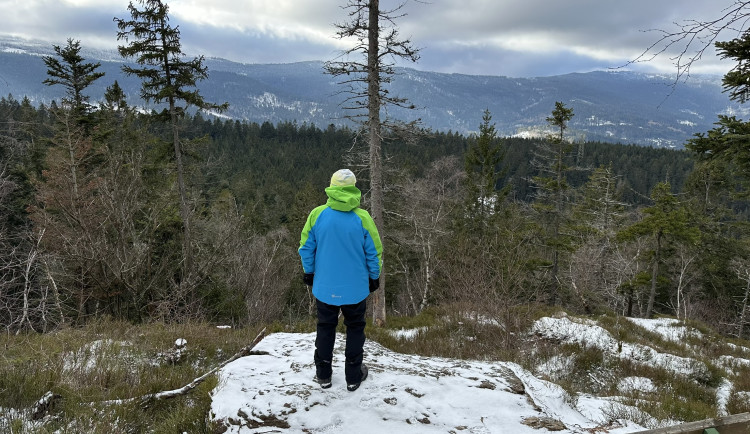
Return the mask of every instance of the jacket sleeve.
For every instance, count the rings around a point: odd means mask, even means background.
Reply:
[[[364,248],[366,263],[370,279],[377,279],[380,275],[382,268],[382,258],[383,250],[382,243],[376,225],[367,211],[361,209],[357,209],[357,213],[360,217],[365,231]]]
[[[313,227],[318,214],[317,209],[310,213],[301,233],[300,246],[298,250],[301,260],[304,273],[315,273],[315,257],[317,245],[314,228]]]

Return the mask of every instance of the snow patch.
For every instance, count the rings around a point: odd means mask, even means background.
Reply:
[[[685,326],[680,320],[669,318],[648,319],[634,318],[626,318],[631,322],[647,330],[660,335],[666,340],[672,342],[683,342],[687,338],[694,338],[699,339],[703,338],[703,334],[699,331],[693,328]]]
[[[547,339],[599,349],[611,356],[631,360],[636,363],[658,367],[669,371],[688,376],[701,377],[708,375],[708,370],[703,362],[666,353],[661,353],[648,346],[623,342],[615,339],[608,331],[597,325],[593,321],[577,319],[573,321],[567,317],[563,318],[553,318],[545,317],[536,321],[532,327],[531,332],[536,335]]]
[[[70,371],[78,371],[84,373],[89,373],[94,371],[98,366],[101,358],[108,353],[112,353],[107,349],[118,347],[118,350],[131,346],[130,343],[122,341],[115,341],[107,339],[108,340],[97,340],[87,344],[77,351],[66,354],[63,360],[63,370]]]
[[[420,327],[418,328],[411,329],[389,330],[388,333],[396,339],[414,341],[419,334],[427,331],[428,327]]]
[[[536,367],[536,372],[537,374],[546,376],[550,381],[556,381],[566,376],[573,368],[574,358],[571,356],[556,355],[545,362]]]
[[[621,392],[627,394],[632,394],[637,392],[650,393],[656,392],[657,390],[652,380],[645,377],[625,377],[618,382],[617,389]]]
[[[721,385],[717,388],[716,392],[717,408],[717,414],[720,416],[726,416],[730,413],[727,412],[727,404],[733,388],[733,384],[726,379],[724,379]]]
[[[230,120],[233,119],[232,117],[222,113],[215,110],[213,110],[203,109],[202,111],[207,114],[214,117],[226,120]]]

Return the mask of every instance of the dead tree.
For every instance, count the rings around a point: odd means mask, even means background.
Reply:
[[[390,94],[387,88],[395,73],[394,59],[404,59],[415,62],[419,59],[418,51],[409,39],[401,39],[394,21],[403,16],[402,10],[405,3],[391,10],[381,10],[379,0],[349,0],[344,8],[349,11],[349,22],[336,25],[338,39],[355,39],[353,47],[343,52],[338,60],[330,61],[325,64],[325,71],[333,76],[342,78],[340,84],[344,86],[347,95],[342,107],[348,111],[347,118],[359,123],[367,133],[369,149],[370,195],[371,215],[382,238],[384,235],[382,144],[383,134],[386,130],[396,128],[396,123],[389,119],[381,116],[381,110],[390,106],[413,108],[406,99]],[[381,278],[381,290],[375,293],[373,314],[375,324],[381,326],[385,324],[385,274]]]

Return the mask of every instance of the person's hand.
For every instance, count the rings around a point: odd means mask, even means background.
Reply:
[[[303,276],[303,281],[307,286],[311,286],[313,285],[314,277],[314,273],[305,273]]]
[[[370,277],[369,282],[369,289],[370,293],[374,292],[375,291],[379,288],[379,278],[375,279],[371,279]]]

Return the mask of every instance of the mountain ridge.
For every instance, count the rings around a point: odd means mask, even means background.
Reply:
[[[466,135],[476,133],[484,110],[490,110],[499,136],[537,136],[545,134],[548,128],[546,120],[558,100],[573,110],[575,115],[569,125],[569,134],[576,139],[677,148],[694,135],[711,129],[719,114],[746,114],[745,110],[722,93],[720,76],[693,76],[688,80],[677,82],[672,76],[615,70],[577,73],[545,77],[513,77],[432,72],[408,68],[399,68],[388,91],[406,98],[418,108],[414,110],[392,108],[387,115],[406,122],[419,118],[425,128],[440,131],[450,131]],[[199,83],[199,89],[208,101],[230,102],[226,117],[261,123],[295,122],[322,125],[347,125],[346,114],[341,105],[344,97],[338,79],[324,73],[322,61],[267,64],[249,64],[209,56],[204,61],[209,70],[209,78]],[[0,37],[0,93],[20,98],[26,96],[35,103],[48,103],[63,96],[62,88],[42,85],[47,70],[40,56],[54,55],[51,45],[46,48],[43,42]],[[88,50],[83,48],[82,53],[88,62],[102,62],[99,70],[107,74],[87,89],[92,101],[99,101],[106,87],[117,80],[125,91],[131,104],[147,106],[139,98],[140,84],[136,78],[126,76],[121,72],[117,52],[113,50]]]

